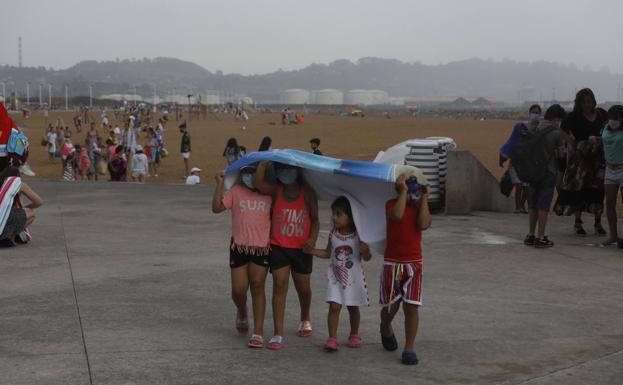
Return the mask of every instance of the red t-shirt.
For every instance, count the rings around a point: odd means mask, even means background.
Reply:
[[[421,242],[422,232],[417,226],[417,220],[420,204],[407,204],[402,219],[399,221],[392,220],[389,214],[393,207],[396,203],[397,199],[392,199],[386,202],[387,226],[387,240],[384,258],[387,262],[403,263],[422,262]]]
[[[291,202],[286,200],[283,195],[283,187],[279,185],[276,196],[273,204],[271,234],[270,240],[271,244],[286,248],[302,248],[304,243],[309,237],[311,230],[311,220],[305,202],[305,189],[301,186],[298,198]]]

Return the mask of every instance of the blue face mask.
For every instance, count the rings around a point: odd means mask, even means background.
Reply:
[[[529,120],[533,122],[539,121],[541,119],[541,115],[537,113],[530,113],[529,116]]]
[[[241,178],[243,183],[250,189],[254,189],[254,174],[243,174]]]
[[[610,128],[615,130],[619,128],[620,128],[621,122],[617,120],[609,120],[609,122],[608,124]]]
[[[289,185],[295,183],[297,178],[297,170],[295,169],[281,169],[283,170],[278,170],[276,174],[279,181],[285,185]]]

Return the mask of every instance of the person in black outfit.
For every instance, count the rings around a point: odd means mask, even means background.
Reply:
[[[556,209],[557,214],[575,215],[574,229],[576,234],[582,236],[586,235],[581,216],[583,211],[594,213],[594,226],[596,234],[603,236],[607,233],[601,224],[604,196],[604,180],[605,164],[601,134],[607,119],[607,113],[602,109],[596,107],[597,103],[593,92],[586,87],[578,92],[575,99],[574,109],[562,123],[563,138],[566,142],[567,156],[567,161]]]
[[[323,155],[321,151],[319,150],[320,140],[319,138],[314,138],[310,140],[310,143],[313,154],[318,155]]]
[[[269,136],[265,136],[262,140],[258,149],[259,152],[264,151],[269,151],[271,148],[272,140]]]
[[[179,127],[180,131],[182,134],[180,149],[184,162],[185,170],[185,178],[190,175],[189,170],[189,161],[191,150],[191,140],[190,135],[187,131],[187,126],[185,120]]]

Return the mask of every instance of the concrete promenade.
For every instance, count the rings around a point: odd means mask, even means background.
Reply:
[[[552,218],[549,234],[556,247],[540,251],[521,244],[527,228],[527,215],[478,213],[468,216],[433,216],[433,227],[424,234],[424,302],[417,345],[420,364],[412,368],[400,365],[400,352],[384,352],[378,332],[378,284],[382,255],[365,264],[372,306],[362,310],[362,349],[347,348],[348,312],[343,312],[338,336],[343,348],[331,355],[321,350],[326,337],[326,260],[316,259],[312,278],[314,335],[306,340],[296,336],[298,302],[292,285],[288,298],[284,351],[248,350],[245,337],[238,336],[234,328],[235,309],[231,301],[228,260],[229,214],[215,215],[210,211],[212,190],[206,186],[149,185],[93,183],[30,182],[45,201],[31,230],[35,239],[27,246],[0,249],[0,385],[61,384],[386,384],[525,384],[538,385],[623,384],[623,249],[592,247],[602,239],[592,235],[581,239],[572,235],[573,218]],[[328,204],[321,204],[322,247],[329,229]],[[401,314],[393,325],[400,343],[403,335]],[[272,314],[268,309],[265,335],[268,340],[272,331]],[[586,229],[592,234],[592,219],[586,218]],[[270,277],[267,291],[270,304]]]

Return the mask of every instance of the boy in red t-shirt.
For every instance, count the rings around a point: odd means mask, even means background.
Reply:
[[[404,173],[398,177],[395,186],[399,197],[389,200],[386,204],[387,228],[387,244],[385,252],[380,287],[380,302],[383,307],[380,315],[381,319],[380,331],[383,345],[386,350],[391,351],[396,350],[398,346],[391,324],[402,302],[405,319],[405,343],[402,355],[402,363],[410,365],[418,364],[418,359],[414,349],[414,344],[419,322],[418,309],[421,303],[422,265],[421,240],[421,232],[429,228],[432,221],[428,206],[426,187],[418,184],[414,177],[407,178]]]

